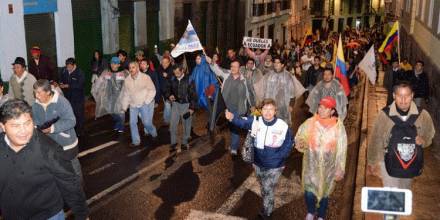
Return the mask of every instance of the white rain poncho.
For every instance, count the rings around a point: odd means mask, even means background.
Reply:
[[[272,71],[265,75],[263,79],[263,87],[264,93],[263,98],[270,98],[275,100],[277,105],[277,117],[285,121],[291,126],[291,115],[289,109],[291,99],[300,97],[305,91],[305,89],[299,81],[287,71],[283,69],[283,71],[279,73]]]
[[[317,113],[318,106],[321,99],[327,96],[331,96],[335,99],[337,104],[336,106],[336,110],[340,119],[344,120],[347,114],[347,108],[348,100],[343,89],[341,84],[334,78],[330,83],[330,87],[326,87],[324,81],[320,81],[313,89],[310,93],[305,103],[309,106],[309,111],[313,114]]]
[[[95,118],[98,118],[107,114],[118,114],[122,112],[120,100],[121,92],[125,79],[128,74],[128,71],[111,72],[110,70],[104,70],[99,77],[95,82],[92,87],[91,93],[94,98],[96,103],[95,114]]]
[[[240,69],[240,73],[245,77],[247,84],[251,97],[251,104],[252,106],[256,106],[256,105],[263,100],[261,100],[263,95],[261,91],[262,91],[261,85],[262,86],[261,82],[263,78],[263,75],[260,69],[254,67],[254,68],[250,70],[242,66]]]

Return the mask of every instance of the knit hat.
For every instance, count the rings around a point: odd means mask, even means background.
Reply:
[[[319,104],[322,105],[327,108],[334,109],[336,106],[336,101],[333,97],[329,96],[322,98]]]

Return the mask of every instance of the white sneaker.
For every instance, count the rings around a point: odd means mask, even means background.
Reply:
[[[314,215],[310,213],[309,212],[306,216],[305,220],[314,220]]]
[[[233,155],[237,155],[237,150],[231,150],[231,154]]]

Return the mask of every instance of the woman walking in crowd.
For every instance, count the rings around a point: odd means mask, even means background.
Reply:
[[[259,214],[262,219],[269,219],[274,208],[274,190],[280,176],[284,168],[286,159],[289,155],[291,151],[293,143],[292,133],[286,122],[276,117],[277,107],[274,99],[263,99],[261,107],[262,118],[246,117],[248,118],[241,118],[226,110],[226,119],[230,121],[233,124],[241,128],[251,130],[255,138],[254,145],[254,166],[257,178],[261,186],[261,192],[263,199],[263,209]]]
[[[313,220],[316,212],[319,220],[325,219],[329,198],[335,186],[335,181],[339,181],[343,179],[345,171],[345,165],[347,146],[347,138],[345,129],[342,121],[336,115],[336,100],[328,95],[320,101],[317,113],[312,117],[305,121],[299,128],[295,138],[297,150],[304,154],[303,158],[302,173],[302,186],[305,192],[305,197],[307,208],[307,213],[306,220]]]

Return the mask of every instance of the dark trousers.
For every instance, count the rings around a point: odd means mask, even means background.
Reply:
[[[325,219],[325,217],[328,205],[328,197],[325,197],[320,200],[318,209],[317,207],[316,209],[317,200],[316,196],[311,192],[305,191],[305,197],[307,208],[308,213],[315,214],[317,210],[318,214],[318,217]]]
[[[84,104],[85,104],[84,100],[77,100],[73,99],[75,100],[69,100],[72,107],[73,112],[75,116],[76,120],[75,130],[78,136],[80,136],[81,135],[83,131],[83,127],[85,119],[85,108]]]

